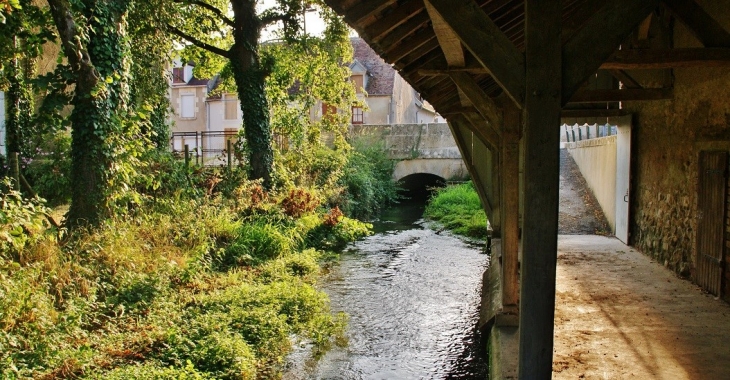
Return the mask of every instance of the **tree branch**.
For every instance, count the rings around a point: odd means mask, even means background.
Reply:
[[[260,25],[262,29],[265,28],[270,25],[279,21],[286,22],[291,21],[292,17],[291,15],[287,14],[271,14],[261,17],[261,21]]]
[[[175,3],[192,4],[196,5],[200,7],[208,10],[216,15],[226,24],[231,27],[234,27],[234,22],[229,18],[219,9],[212,5],[200,0],[174,0]]]
[[[229,51],[216,47],[210,44],[204,42],[190,35],[171,25],[167,25],[170,32],[182,38],[196,46],[203,49],[226,58],[229,58]]]

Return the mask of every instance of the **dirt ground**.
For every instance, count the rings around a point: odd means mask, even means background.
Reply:
[[[561,235],[559,239],[553,367],[553,377],[557,379],[730,379],[730,305],[704,293],[688,281],[678,278],[667,269],[612,237],[599,236]]]
[[[608,236],[598,236],[593,234],[607,235],[608,226],[602,213],[572,158],[562,149],[561,153],[559,239],[556,291],[555,338],[553,361],[553,379],[730,379],[730,305],[704,293],[689,281],[678,278],[670,271],[639,252]]]

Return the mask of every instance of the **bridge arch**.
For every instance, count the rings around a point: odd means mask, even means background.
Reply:
[[[445,180],[462,180],[470,178],[468,172],[461,158],[434,159],[432,158],[417,158],[415,159],[401,160],[396,163],[393,173],[393,180],[399,181],[407,176],[415,174],[431,174],[439,177]]]

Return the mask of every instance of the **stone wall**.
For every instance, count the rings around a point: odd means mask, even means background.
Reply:
[[[689,276],[694,265],[696,228],[697,190],[698,183],[697,168],[698,151],[704,148],[706,142],[730,141],[730,70],[724,68],[674,69],[674,99],[642,103],[629,103],[624,106],[635,114],[634,129],[634,163],[632,235],[633,245],[681,275]],[[682,24],[676,22],[674,43],[675,47],[697,47],[701,46]],[[721,11],[722,5],[702,1],[703,5],[725,28],[730,29],[730,16],[727,11]]]
[[[351,139],[358,139],[362,141],[383,142],[390,158],[402,160],[407,159],[460,159],[461,155],[447,123],[433,124],[396,124],[374,125],[352,125],[349,132]]]

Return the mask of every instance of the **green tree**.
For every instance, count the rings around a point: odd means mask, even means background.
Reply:
[[[223,89],[234,88],[238,95],[243,115],[243,127],[250,170],[249,175],[251,179],[262,179],[267,188],[272,185],[273,150],[269,103],[266,96],[266,78],[270,75],[272,62],[262,60],[260,52],[260,38],[263,29],[278,23],[282,23],[282,39],[286,41],[294,41],[297,37],[301,37],[299,19],[304,11],[312,4],[312,0],[277,0],[275,6],[262,11],[257,11],[258,0],[172,0],[177,4],[178,16],[167,20],[168,27],[171,32],[191,44],[195,49],[188,49],[186,58],[193,58],[197,64],[196,70],[204,69],[210,74],[220,74],[223,81]]]
[[[57,30],[63,52],[68,62],[69,81],[75,85],[70,119],[72,139],[71,150],[72,167],[71,171],[72,191],[71,204],[67,217],[67,224],[72,227],[82,224],[96,224],[111,213],[110,186],[118,162],[116,149],[120,148],[119,138],[127,127],[125,118],[129,101],[129,62],[130,48],[127,33],[127,15],[132,5],[132,0],[48,0],[50,11]]]

